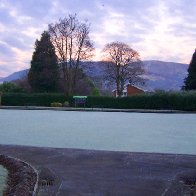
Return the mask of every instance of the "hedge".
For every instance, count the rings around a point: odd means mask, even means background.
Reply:
[[[28,106],[26,105],[35,106],[50,106],[52,102],[58,102],[63,103],[66,101],[68,101],[68,98],[63,94],[44,93],[29,94],[21,93],[7,93],[2,95],[2,105],[9,106]]]
[[[110,108],[127,109],[160,109],[179,110],[192,111],[196,111],[196,91],[192,91],[188,92],[183,91],[181,92],[172,92],[150,93],[142,94],[129,97],[118,98],[110,97],[105,97],[101,96],[93,97],[91,96],[87,97],[86,107]],[[2,105],[22,106],[26,105],[45,106],[50,106],[52,102],[56,102],[63,103],[68,100],[70,106],[74,106],[74,101],[72,97],[66,97],[62,94],[47,94],[49,93],[41,94],[32,94],[12,93],[2,94]]]
[[[88,97],[87,100],[87,107],[95,107],[108,108],[129,109],[162,109],[175,110],[196,111],[196,92],[192,91],[188,92],[169,92],[153,93],[149,93],[137,95],[129,97],[118,98],[108,97]]]

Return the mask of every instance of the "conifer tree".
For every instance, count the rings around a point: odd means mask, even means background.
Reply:
[[[57,57],[55,53],[55,49],[50,39],[50,34],[46,31],[44,31],[41,36],[41,40],[36,40],[35,45],[35,50],[32,57],[31,66],[28,76],[28,80],[34,92],[55,92],[57,89],[59,77],[59,72],[58,68]]]
[[[188,75],[186,79],[185,80],[185,84],[184,89],[187,90],[196,90],[196,49],[192,57],[192,59],[189,66],[188,71]]]

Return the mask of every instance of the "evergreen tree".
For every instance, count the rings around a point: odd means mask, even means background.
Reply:
[[[42,34],[40,41],[36,39],[35,46],[35,50],[32,57],[31,66],[28,76],[28,81],[32,88],[35,92],[55,92],[57,89],[59,77],[59,72],[58,68],[57,57],[55,53],[55,49],[50,39],[50,34],[46,31],[45,30]]]
[[[196,90],[196,49],[192,57],[192,59],[189,66],[188,71],[188,75],[186,79],[185,80],[185,84],[184,89],[187,90]]]

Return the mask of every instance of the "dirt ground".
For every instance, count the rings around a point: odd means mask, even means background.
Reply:
[[[145,196],[167,196],[194,195],[196,180],[196,156],[188,155],[161,154],[151,153],[112,152],[104,151],[97,151],[73,149],[64,149],[46,148],[8,145],[0,145],[0,153],[18,158],[27,162],[37,169],[40,175],[38,195],[43,196],[47,195],[66,196]]]

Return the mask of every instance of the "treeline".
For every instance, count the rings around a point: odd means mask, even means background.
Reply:
[[[124,98],[120,98],[116,99],[111,97],[92,97],[104,94],[93,81],[93,79],[88,77],[84,72],[82,63],[92,58],[94,53],[94,49],[93,42],[90,38],[90,26],[88,22],[79,21],[76,15],[70,15],[48,26],[48,30],[43,32],[40,39],[35,41],[35,48],[32,57],[30,70],[27,77],[22,80],[16,81],[13,83],[6,82],[0,85],[0,93],[3,93],[2,100],[2,105],[30,105],[49,106],[53,102],[63,102],[69,100],[70,105],[72,105],[71,96],[76,95],[90,95],[87,100],[87,107],[129,108],[154,109],[172,109],[195,110],[195,92],[165,93],[149,93],[141,95]],[[145,81],[144,77],[145,71],[139,53],[125,43],[117,42],[107,43],[103,49],[104,59],[101,60],[104,65],[104,74],[103,81],[116,88],[118,96],[121,97],[126,83],[144,85]],[[196,90],[196,51],[193,55],[188,71],[188,75],[185,79],[183,90]],[[15,95],[11,93],[16,93]]]
[[[86,107],[99,108],[106,108],[129,109],[159,109],[192,111],[196,111],[196,92],[191,91],[187,92],[184,91],[180,92],[165,92],[149,93],[137,95],[129,97],[116,98],[112,97],[107,97],[87,96]],[[57,102],[62,103],[69,102],[69,106],[74,107],[74,101],[72,96],[66,97],[62,94],[52,94],[46,93],[38,94],[10,93],[6,93],[2,95],[2,105],[23,106],[29,105],[40,106],[50,106],[52,102]],[[82,104],[81,107],[85,107]]]
[[[20,87],[21,87],[23,92],[34,93],[62,93],[67,96],[76,95],[102,95],[108,93],[106,89],[102,90],[94,79],[87,76],[84,71],[84,64],[83,62],[91,60],[95,54],[94,43],[90,37],[90,24],[86,21],[79,20],[76,15],[69,15],[53,24],[49,24],[47,29],[42,33],[40,39],[35,40],[35,47],[30,64],[30,69],[27,77],[21,81],[14,82]],[[144,71],[144,67],[140,59],[140,56],[138,52],[125,43],[124,43],[118,41],[106,44],[102,51],[103,58],[99,60],[104,64],[104,68],[103,79],[105,83],[110,84],[110,90],[115,87],[118,91],[118,95],[121,96],[123,91],[124,85],[127,83],[143,85],[145,81],[143,77]],[[9,92],[7,91],[1,91],[4,92]],[[14,91],[8,91],[11,92],[16,92]]]
[[[67,96],[78,94],[85,94],[92,95],[96,88],[92,81],[85,74],[81,65],[81,61],[89,60],[93,54],[94,47],[92,42],[89,36],[90,31],[88,22],[83,22],[79,20],[76,15],[69,15],[66,17],[53,24],[49,24],[48,29],[42,33],[40,40],[36,40],[35,45],[35,50],[32,57],[30,70],[28,74],[28,82],[33,92],[51,92],[49,93],[59,92],[63,93]]]

